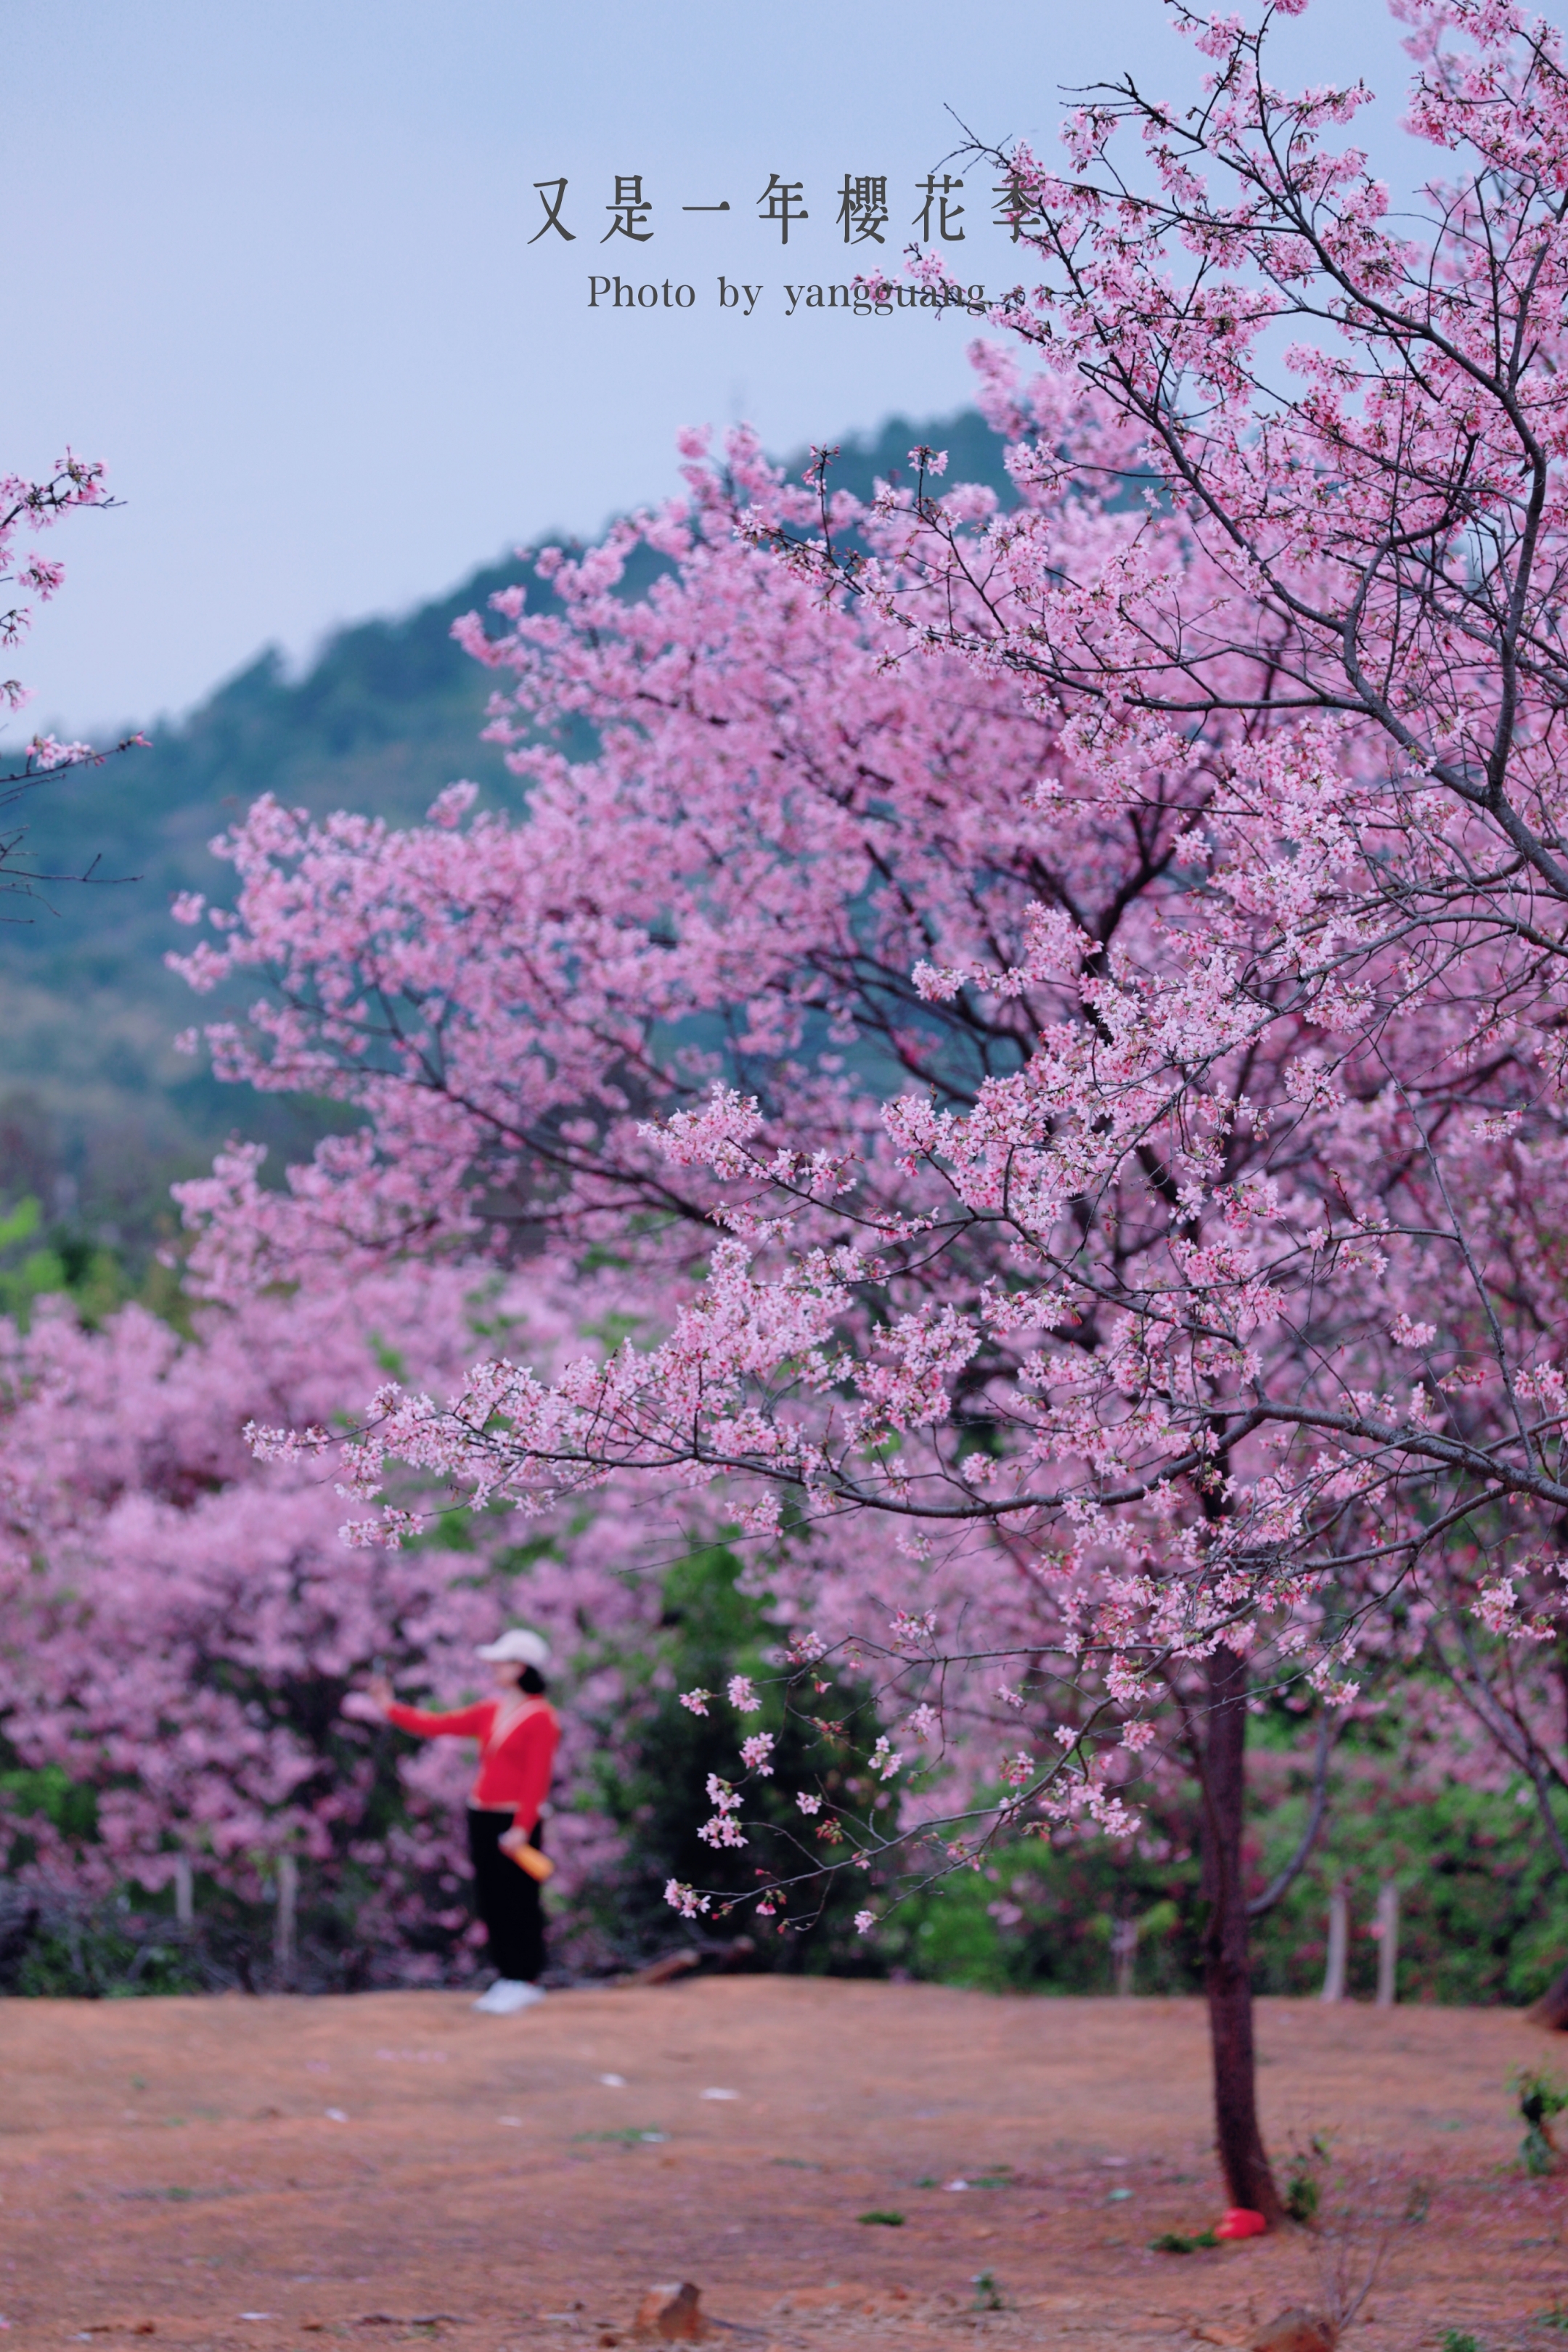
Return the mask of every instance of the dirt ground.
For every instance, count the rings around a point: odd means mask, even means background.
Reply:
[[[1286,2305],[1321,2300],[1322,2259],[1363,2260],[1366,2234],[1317,2245],[1302,2232],[1183,2256],[1150,2251],[1156,2231],[1202,2229],[1217,2216],[1203,2015],[1196,2003],[998,1998],[931,1987],[755,1979],[561,1992],[516,2019],[478,2017],[457,1993],[395,1993],[351,1998],[1,2001],[0,2295],[8,2347],[151,2335],[174,2345],[302,2351],[319,2337],[371,2347],[437,2338],[463,2352],[594,2346],[626,2330],[648,2285],[689,2278],[735,2347],[1067,2346],[1079,2352],[1247,2341]],[[1568,2312],[1563,2187],[1521,2178],[1507,2076],[1550,2046],[1510,2013],[1260,2003],[1263,2108],[1272,2147],[1330,2131],[1367,2218],[1420,2178],[1432,2187],[1428,2218],[1394,2234],[1382,2281],[1344,2343],[1355,2352],[1411,2352],[1468,2332],[1486,2352],[1563,2344]]]

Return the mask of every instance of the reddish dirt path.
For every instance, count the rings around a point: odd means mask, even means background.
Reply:
[[[1316,2293],[1313,2246],[1300,2234],[1180,2258],[1148,2251],[1156,2230],[1202,2227],[1216,2215],[1202,2012],[1194,2003],[999,1999],[936,1988],[760,1979],[562,1993],[515,2020],[476,2017],[461,1995],[0,2003],[5,2094],[0,2120],[0,2299],[13,2347],[153,2333],[168,2343],[301,2351],[319,2339],[375,2347],[439,2336],[460,2352],[591,2345],[626,2326],[647,2284],[690,2277],[737,2348],[879,2342],[894,2352],[973,2341],[1132,2352],[1196,2341],[1246,2343],[1255,2324]],[[1520,2179],[1506,2076],[1551,2048],[1510,2013],[1261,2003],[1265,2122],[1273,2145],[1330,2128],[1352,2165],[1433,2181],[1429,2220],[1403,2234],[1349,2348],[1405,2352],[1469,2329],[1487,2352],[1565,2341],[1533,2317],[1568,2295],[1563,2189]],[[977,2312],[974,2277],[993,2273],[1004,2308]],[[901,2228],[858,2222],[874,2208],[903,2212]],[[952,2179],[997,2179],[1009,2184],[949,2191]]]

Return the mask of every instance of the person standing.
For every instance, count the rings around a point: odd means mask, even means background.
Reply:
[[[558,1717],[548,1702],[544,1671],[550,1664],[550,1650],[541,1634],[515,1626],[476,1653],[490,1665],[499,1694],[460,1710],[435,1713],[400,1704],[384,1676],[344,1698],[343,1712],[354,1719],[384,1722],[423,1738],[465,1735],[479,1740],[479,1769],[468,1802],[468,1829],[479,1914],[485,1927],[498,1979],[472,2006],[489,2015],[510,2015],[545,1997],[537,1980],[546,1964],[541,1882],[551,1867],[542,1862],[539,1818],[549,1787],[559,1732]],[[541,1856],[531,1869],[525,1857]]]

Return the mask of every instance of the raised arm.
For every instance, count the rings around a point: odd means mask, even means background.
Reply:
[[[394,1726],[421,1737],[457,1736],[482,1737],[489,1727],[493,1710],[492,1703],[479,1702],[462,1709],[447,1712],[428,1712],[392,1700],[384,1706],[384,1719]]]
[[[425,1738],[444,1735],[483,1737],[490,1722],[492,1704],[479,1701],[467,1708],[447,1712],[427,1712],[395,1702],[391,1683],[382,1675],[372,1678],[365,1688],[346,1693],[340,1711],[351,1720],[391,1724]]]

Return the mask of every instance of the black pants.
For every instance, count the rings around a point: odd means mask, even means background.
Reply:
[[[536,1982],[546,1964],[541,1885],[500,1849],[499,1840],[511,1826],[510,1813],[469,1808],[468,1811],[468,1841],[476,1884],[476,1905],[488,1934],[489,1956],[501,1979]],[[542,1843],[537,1823],[528,1841],[536,1847]]]

